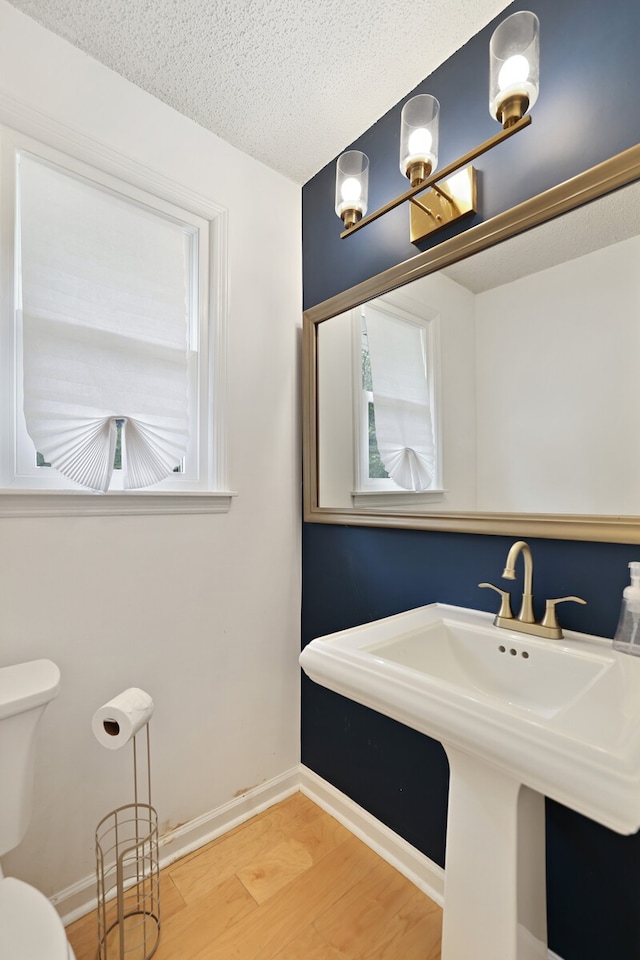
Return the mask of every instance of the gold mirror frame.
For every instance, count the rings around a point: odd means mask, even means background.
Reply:
[[[320,323],[412,281],[421,278],[613,191],[640,178],[640,148],[639,144],[586,171],[439,245],[307,310],[303,315],[303,433],[304,521],[347,525],[378,526],[484,534],[630,543],[640,543],[640,516],[602,516],[551,514],[453,512],[444,514],[412,511],[390,514],[381,509],[364,511],[353,508],[320,507],[318,499],[317,363],[317,328]]]

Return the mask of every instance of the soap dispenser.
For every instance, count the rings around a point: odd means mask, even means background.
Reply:
[[[640,561],[629,562],[631,574],[631,584],[624,589],[620,617],[613,642],[614,649],[640,657]]]

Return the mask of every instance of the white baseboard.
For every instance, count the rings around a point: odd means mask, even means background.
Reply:
[[[439,905],[444,907],[444,870],[336,788],[302,764],[300,770],[300,790],[329,814],[334,817]],[[549,950],[547,960],[563,960],[560,956]]]
[[[295,767],[213,810],[185,824],[160,838],[160,867],[164,868],[189,853],[210,842],[278,802],[298,792],[299,788],[299,768]]]
[[[225,833],[283,799],[299,791],[336,819],[440,906],[444,906],[444,870],[339,790],[305,766],[300,765],[237,798],[195,819],[160,838],[160,867],[163,868]],[[92,875],[56,895],[51,900],[66,925],[96,908],[96,878]],[[547,960],[563,960],[557,954],[549,951]]]
[[[444,900],[444,870],[389,828],[336,788],[302,764],[300,770],[300,790],[319,806],[336,819],[413,883],[431,899],[443,907]]]
[[[164,868],[180,858],[213,840],[283,799],[299,791],[299,768],[295,767],[265,783],[166,834],[159,839],[160,868]],[[61,891],[50,898],[62,919],[65,926],[88,913],[97,906],[95,873]]]

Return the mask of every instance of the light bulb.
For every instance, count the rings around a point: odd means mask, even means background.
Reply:
[[[407,101],[401,111],[399,165],[402,175],[407,176],[414,187],[421,180],[426,180],[437,164],[438,142],[439,101],[430,94],[419,94]]]
[[[341,196],[343,201],[347,204],[356,204],[360,199],[362,190],[360,181],[353,177],[349,177],[342,182],[341,187]]]
[[[516,54],[508,58],[502,66],[498,75],[498,85],[501,92],[512,86],[525,83],[529,75],[529,63],[526,57],[520,54]]]
[[[518,122],[536,103],[539,91],[539,19],[532,11],[518,11],[505,19],[495,30],[489,44],[490,71],[489,90],[489,109],[492,116],[506,128]]]
[[[414,130],[410,135],[408,139],[408,151],[411,158],[416,158],[420,159],[428,157],[430,155],[433,139],[431,132],[425,128],[421,127]]]
[[[336,166],[335,199],[335,212],[342,219],[346,229],[352,228],[366,213],[368,197],[368,175],[369,161],[366,155],[359,151],[347,151],[339,157]]]

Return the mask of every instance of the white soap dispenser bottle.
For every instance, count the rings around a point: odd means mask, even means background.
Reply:
[[[640,561],[629,562],[631,574],[631,584],[624,589],[620,617],[613,643],[613,647],[620,651],[640,656]]]

